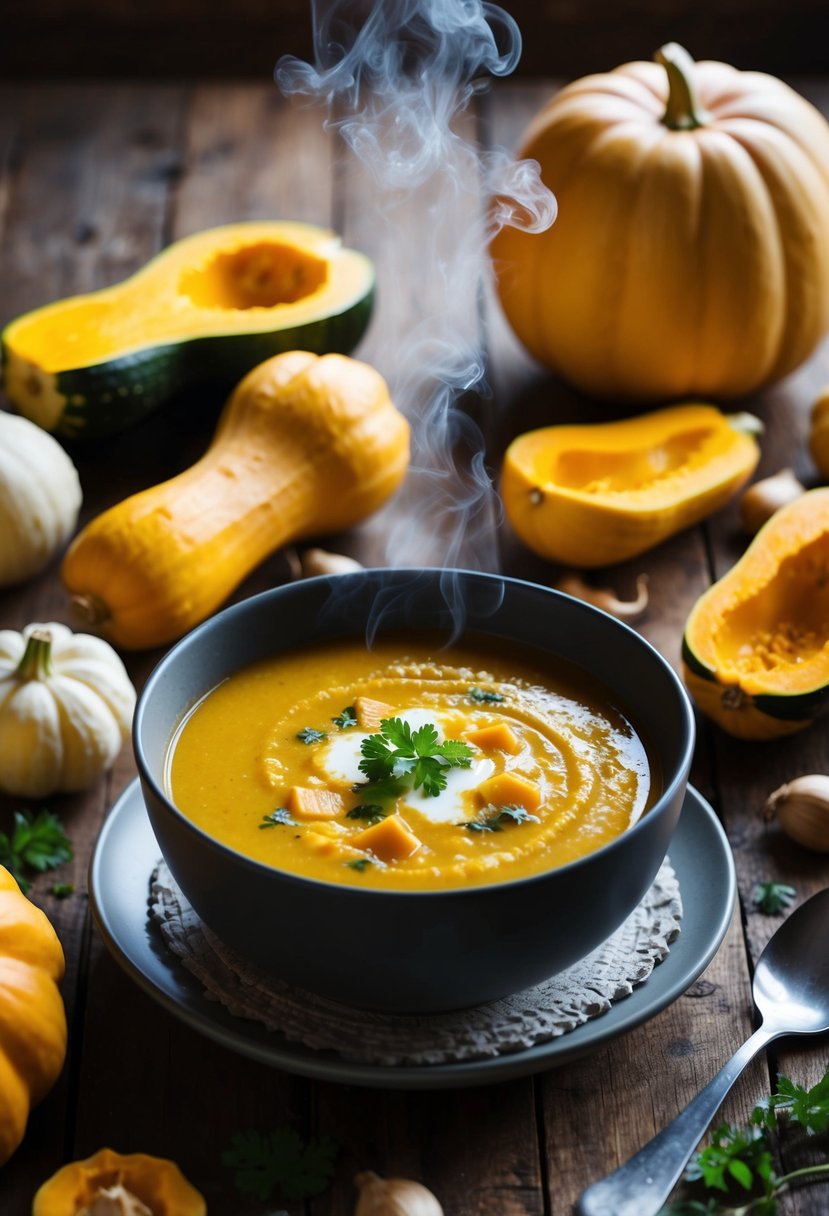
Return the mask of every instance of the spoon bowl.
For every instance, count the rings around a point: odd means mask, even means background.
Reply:
[[[811,1035],[829,1031],[829,953],[824,949],[829,931],[829,887],[793,911],[768,942],[757,963],[752,989],[754,1002],[762,1021],[759,1027],[709,1083],[670,1124],[616,1171],[588,1187],[581,1195],[575,1207],[576,1216],[657,1216],[729,1090],[752,1058],[773,1040],[788,1035]]]

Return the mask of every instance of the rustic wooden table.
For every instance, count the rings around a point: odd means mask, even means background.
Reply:
[[[23,1145],[0,1175],[2,1216],[27,1216],[36,1186],[59,1165],[105,1146],[173,1157],[206,1195],[211,1216],[262,1216],[267,1206],[240,1197],[220,1156],[236,1130],[290,1126],[308,1136],[328,1134],[341,1144],[333,1186],[307,1209],[321,1216],[353,1211],[352,1177],[360,1168],[421,1179],[439,1195],[448,1216],[566,1214],[582,1188],[626,1158],[681,1108],[751,1030],[750,978],[753,962],[780,919],[759,913],[751,898],[758,879],[790,882],[800,901],[829,881],[829,861],[796,847],[760,818],[763,801],[784,779],[827,769],[827,728],[821,725],[775,744],[738,743],[701,724],[692,780],[723,820],[736,859],[740,900],[725,941],[701,978],[652,1020],[583,1059],[533,1076],[488,1086],[437,1092],[360,1088],[303,1079],[253,1062],[194,1032],[140,990],[109,956],[90,917],[86,868],[100,827],[136,771],[128,748],[106,778],[84,795],[49,799],[69,830],[76,856],[57,876],[75,884],[76,894],[62,901],[49,894],[54,875],[35,881],[31,892],[60,933],[68,961],[63,991],[70,1021],[70,1049],[63,1077],[32,1116]],[[447,307],[446,289],[425,240],[426,226],[437,223],[450,238],[464,215],[425,216],[415,205],[397,205],[390,223],[376,218],[377,189],[324,128],[319,111],[291,107],[269,84],[30,84],[0,89],[0,322],[51,299],[120,280],[172,239],[212,225],[244,218],[289,217],[330,225],[377,262],[379,307],[359,354],[392,380],[417,324]],[[676,666],[685,616],[701,591],[735,561],[745,544],[733,505],[639,560],[601,573],[601,580],[628,596],[640,571],[649,573],[651,603],[638,628]],[[488,295],[459,320],[486,353],[491,394],[477,408],[493,470],[509,437],[546,421],[602,417],[602,410],[542,373],[520,350]],[[114,440],[71,449],[84,488],[83,522],[119,498],[185,468],[206,444],[211,428],[197,402],[167,412]],[[829,378],[829,347],[824,347],[797,375],[742,404],[766,422],[761,476],[790,464],[808,485],[817,482],[806,448],[808,406]],[[395,564],[384,543],[396,524],[404,523],[406,557],[440,565],[446,544],[405,494],[359,529],[321,542],[373,564]],[[463,120],[482,145],[510,146],[555,82],[504,82],[477,98]],[[773,1053],[751,1065],[724,1108],[725,1117],[741,1120],[781,1069],[812,1083],[826,1066],[826,1044]],[[478,564],[553,586],[561,571],[525,552],[493,514],[483,542],[460,540],[459,564]],[[0,595],[0,626],[20,629],[31,620],[74,622],[54,564],[41,577]],[[237,599],[289,578],[284,554],[277,554],[238,589]],[[827,1212],[827,1191],[818,1187],[785,1197],[780,1208],[785,1215]],[[161,652],[124,655],[134,683],[141,687]],[[829,88],[799,80],[796,85],[829,114]],[[0,826],[7,827],[19,799],[0,802]]]

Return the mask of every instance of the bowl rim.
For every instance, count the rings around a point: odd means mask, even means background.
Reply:
[[[167,813],[211,850],[262,876],[273,875],[297,887],[338,892],[343,899],[434,900],[447,901],[545,882],[553,874],[573,873],[618,850],[633,847],[630,842],[643,833],[654,816],[662,815],[676,798],[681,810],[683,792],[688,783],[696,740],[696,721],[690,698],[674,668],[655,646],[625,622],[599,608],[555,588],[511,576],[456,567],[427,566],[371,567],[333,575],[325,574],[269,588],[221,609],[176,641],[152,669],[137,699],[131,730],[133,751],[146,807],[145,783]],[[400,577],[457,576],[528,589],[563,600],[588,617],[601,618],[603,626],[631,635],[654,658],[675,691],[683,720],[683,744],[672,776],[653,805],[629,828],[594,851],[568,862],[533,874],[496,881],[448,888],[407,890],[364,887],[298,874],[257,860],[223,843],[200,827],[175,805],[152,773],[139,738],[154,690],[177,657],[222,623],[255,610],[261,602],[312,584],[362,581],[367,575]]]

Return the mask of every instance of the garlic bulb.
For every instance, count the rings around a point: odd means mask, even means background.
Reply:
[[[648,605],[647,575],[643,574],[639,575],[636,580],[637,594],[635,599],[628,601],[619,600],[611,589],[591,587],[578,573],[571,573],[564,576],[557,584],[557,589],[593,605],[622,620],[632,621],[642,617]]]
[[[443,1209],[433,1193],[420,1183],[406,1179],[394,1178],[384,1179],[371,1171],[365,1171],[355,1176],[354,1183],[360,1189],[354,1216],[443,1216]]]
[[[767,800],[764,810],[764,817],[767,821],[776,818],[784,832],[804,847],[820,852],[829,852],[829,776],[822,774],[809,774],[797,778],[774,791]]]
[[[805,488],[799,481],[791,468],[785,467],[775,474],[752,484],[743,494],[739,505],[741,525],[746,533],[754,534],[765,524],[778,509],[799,497],[805,492]]]

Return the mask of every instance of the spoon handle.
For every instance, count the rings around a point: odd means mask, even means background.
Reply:
[[[586,1188],[578,1200],[574,1210],[576,1216],[656,1216],[679,1179],[684,1168],[731,1087],[750,1060],[778,1034],[760,1027],[739,1049],[698,1095],[660,1132],[629,1160],[612,1173]]]

